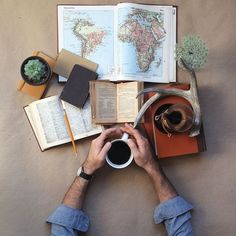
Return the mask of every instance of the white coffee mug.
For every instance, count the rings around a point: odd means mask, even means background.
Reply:
[[[126,133],[124,133],[122,137],[120,139],[116,139],[112,141],[111,142],[111,147],[107,154],[106,158],[106,162],[112,167],[117,169],[121,169],[126,167],[132,162],[133,158],[132,152],[131,151],[127,143],[127,142],[129,135]]]

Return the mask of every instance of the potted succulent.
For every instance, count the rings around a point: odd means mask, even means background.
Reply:
[[[21,75],[25,82],[31,85],[35,85],[35,86],[44,84],[50,79],[52,72],[50,67],[46,60],[38,56],[32,56],[27,58],[23,61],[23,62],[21,66]]]

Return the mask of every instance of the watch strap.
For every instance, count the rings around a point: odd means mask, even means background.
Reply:
[[[77,173],[77,177],[78,176],[86,180],[90,181],[92,179],[93,175],[88,175],[90,174],[85,173],[83,166],[80,168],[79,169]]]

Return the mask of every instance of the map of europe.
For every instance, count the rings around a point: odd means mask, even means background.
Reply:
[[[118,38],[121,42],[131,44],[135,48],[136,54],[136,63],[141,72],[145,72],[149,70],[151,63],[155,60],[155,56],[162,43],[165,38],[166,33],[163,26],[163,16],[161,12],[151,12],[146,10],[140,9],[132,8],[130,12],[126,15],[126,19],[123,20],[119,26],[118,34]],[[161,63],[161,57],[159,57],[156,62],[156,67],[159,67]]]

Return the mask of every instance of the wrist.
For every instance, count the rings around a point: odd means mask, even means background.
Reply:
[[[85,161],[82,166],[83,166],[84,171],[86,174],[93,175],[97,169],[98,168],[96,168],[92,165],[91,165]]]
[[[159,162],[157,162],[153,160],[154,161],[149,161],[144,167],[145,171],[149,174],[148,175],[152,177],[153,176],[157,173],[160,173],[160,167],[158,163]]]

